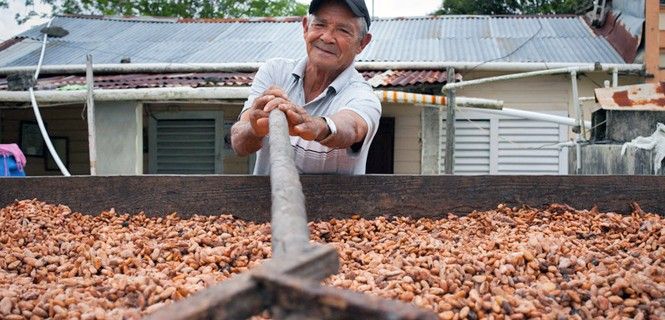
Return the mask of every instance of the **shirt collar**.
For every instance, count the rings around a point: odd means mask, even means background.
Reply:
[[[345,85],[349,83],[355,69],[353,62],[352,64],[343,71],[328,87],[328,89],[332,88],[335,92],[339,92]],[[292,75],[295,77],[294,81],[297,81],[303,78],[303,77],[308,59],[306,56],[298,61],[292,71]]]

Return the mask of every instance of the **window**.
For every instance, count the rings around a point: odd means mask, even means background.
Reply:
[[[222,112],[209,111],[204,112],[167,112],[157,113],[150,119],[149,138],[149,173],[154,174],[217,174],[223,172],[223,152],[224,138],[223,129],[224,125]]]

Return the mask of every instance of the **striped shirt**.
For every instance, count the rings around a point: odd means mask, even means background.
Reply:
[[[290,138],[294,150],[296,167],[300,173],[311,174],[364,174],[369,147],[377,131],[381,114],[381,105],[372,88],[356,70],[353,65],[344,70],[320,95],[306,104],[303,81],[307,58],[296,60],[278,58],[269,60],[259,69],[252,84],[250,95],[244,106],[243,111],[251,107],[253,101],[271,86],[277,86],[283,89],[291,102],[304,108],[311,116],[330,116],[342,110],[350,110],[358,114],[367,123],[368,129],[360,150],[344,149],[332,149],[314,141],[308,141],[296,136]],[[269,135],[263,138],[262,148],[258,151],[254,171],[254,175],[268,175],[270,170],[270,149]]]

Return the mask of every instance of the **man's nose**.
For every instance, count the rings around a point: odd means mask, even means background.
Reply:
[[[334,41],[334,37],[333,32],[334,34],[334,29],[330,28],[326,28],[321,35],[320,39],[325,42],[328,43],[330,43]]]

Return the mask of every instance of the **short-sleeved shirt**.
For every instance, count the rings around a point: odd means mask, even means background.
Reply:
[[[358,114],[367,123],[368,131],[360,148],[333,149],[314,141],[308,141],[296,136],[289,137],[295,153],[295,163],[299,173],[314,174],[364,174],[370,145],[377,131],[381,115],[381,105],[372,88],[356,70],[353,65],[344,70],[320,95],[306,104],[303,81],[307,58],[298,60],[277,58],[267,61],[258,71],[253,82],[250,95],[244,106],[243,111],[251,107],[254,100],[271,86],[277,86],[283,89],[291,102],[301,106],[312,116],[328,116],[343,110],[350,110]],[[270,145],[269,135],[263,138],[262,148],[258,151],[254,171],[254,175],[268,175],[270,170]]]

